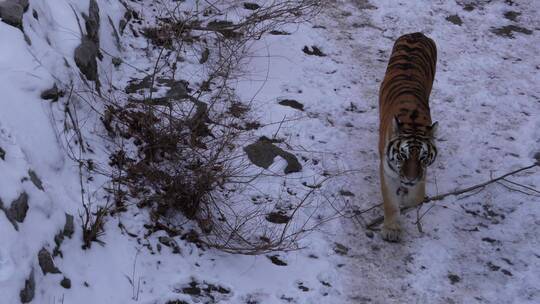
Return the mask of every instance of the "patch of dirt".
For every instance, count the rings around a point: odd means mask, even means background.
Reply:
[[[495,35],[507,38],[514,38],[514,32],[519,33],[521,33],[527,35],[531,35],[533,31],[526,28],[514,25],[509,25],[501,27],[498,28],[494,28],[491,30]]]
[[[315,46],[311,46],[311,48],[307,46],[303,46],[305,47],[301,50],[306,54],[309,55],[320,56],[318,57],[323,57],[327,56],[326,54],[322,52],[322,51],[319,47]]]
[[[278,266],[287,266],[288,264],[284,261],[280,259],[278,255],[274,255],[266,257],[274,264]]]
[[[184,285],[177,289],[175,289],[175,292],[190,295],[196,303],[215,304],[220,303],[230,297],[231,293],[230,289],[222,286],[209,283],[205,281],[201,282],[192,279],[192,281],[185,285]]]
[[[521,14],[520,12],[512,11],[508,11],[504,13],[504,17],[509,20],[514,21],[514,22],[518,20],[517,19]]]
[[[304,105],[296,100],[290,99],[285,99],[278,102],[279,104],[284,106],[288,106],[295,109],[302,111],[304,111]]]
[[[462,19],[456,14],[457,15],[451,15],[446,18],[446,20],[456,25],[461,26],[463,23]]]

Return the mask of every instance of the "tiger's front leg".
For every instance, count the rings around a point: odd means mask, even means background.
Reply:
[[[384,172],[381,175],[381,187],[383,199],[384,219],[381,235],[384,240],[391,242],[398,242],[401,236],[400,215],[400,198],[398,194],[400,184],[399,180],[389,176],[385,176]]]

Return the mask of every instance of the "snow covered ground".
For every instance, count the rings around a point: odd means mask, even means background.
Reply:
[[[352,219],[353,210],[364,210],[379,202],[377,139],[378,125],[378,91],[394,39],[404,33],[421,31],[436,41],[439,55],[436,79],[431,99],[432,117],[439,122],[437,141],[439,156],[429,175],[428,196],[469,186],[534,162],[534,155],[540,151],[539,3],[535,1],[374,1],[356,0],[328,1],[321,14],[308,23],[282,27],[289,35],[269,35],[252,45],[250,58],[242,67],[245,76],[236,81],[236,92],[242,100],[250,100],[261,124],[288,121],[258,129],[257,134],[287,139],[281,147],[299,157],[303,166],[302,172],[266,179],[260,183],[284,183],[299,192],[308,191],[301,183],[314,184],[326,173],[347,172],[323,185],[321,215],[332,214],[334,206],[345,207],[345,216],[320,227],[301,242],[305,249],[277,255],[287,265],[277,265],[267,256],[240,256],[202,249],[176,236],[172,242],[163,230],[144,238],[146,214],[133,211],[107,220],[103,247],[95,243],[90,250],[82,250],[79,212],[82,207],[78,165],[68,157],[62,126],[66,96],[55,103],[40,98],[40,94],[55,83],[83,86],[72,54],[80,42],[89,3],[85,0],[53,1],[32,0],[22,20],[25,35],[16,27],[0,22],[0,199],[4,210],[27,199],[28,211],[22,221],[8,219],[6,211],[0,211],[0,303],[19,303],[22,290],[34,281],[35,291],[32,303],[460,303],[540,303],[540,198],[536,192],[506,182],[491,185],[476,194],[448,198],[435,204],[422,219],[423,234],[417,231],[415,211],[406,215],[404,241],[391,245],[363,227],[381,213],[377,208]],[[101,16],[100,43],[105,58],[100,64],[101,79],[112,79],[116,86],[123,87],[131,76],[153,67],[147,41],[126,31],[117,47],[111,24],[119,25],[125,7],[116,1],[98,1]],[[67,234],[53,262],[62,273],[43,273],[37,255],[43,247],[53,254],[56,235],[65,228],[66,212],[75,216],[75,232],[70,239]],[[87,135],[95,148],[95,160],[106,162],[105,148],[100,139],[101,122],[81,104]],[[539,169],[531,169],[508,180],[539,189],[540,181]],[[150,1],[126,2],[140,13],[144,22],[154,23]],[[303,105],[303,111],[278,103],[284,100],[295,100]],[[93,192],[105,180],[97,175],[87,190]],[[286,163],[278,159],[268,170],[280,172]],[[113,55],[126,62],[115,69],[111,63]],[[163,244],[177,242],[177,249]],[[262,184],[261,188],[280,188]]]

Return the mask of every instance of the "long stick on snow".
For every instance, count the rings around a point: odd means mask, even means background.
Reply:
[[[450,192],[430,197],[426,197],[422,202],[415,206],[411,207],[403,207],[400,209],[401,213],[405,213],[411,210],[429,202],[442,200],[449,196],[455,196],[476,190],[477,189],[482,188],[490,184],[503,180],[507,177],[532,168],[540,165],[540,161],[533,164],[513,171],[479,184],[468,187],[464,189],[460,189]],[[381,216],[375,219],[368,224],[365,228],[372,230],[383,222],[384,218],[385,217]]]

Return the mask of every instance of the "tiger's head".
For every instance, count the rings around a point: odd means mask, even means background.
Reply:
[[[386,160],[389,168],[397,174],[402,184],[406,186],[413,186],[424,179],[426,168],[433,163],[437,155],[437,150],[433,142],[438,123],[434,122],[431,126],[423,127],[407,128],[395,118],[393,121],[393,135],[386,147]]]

